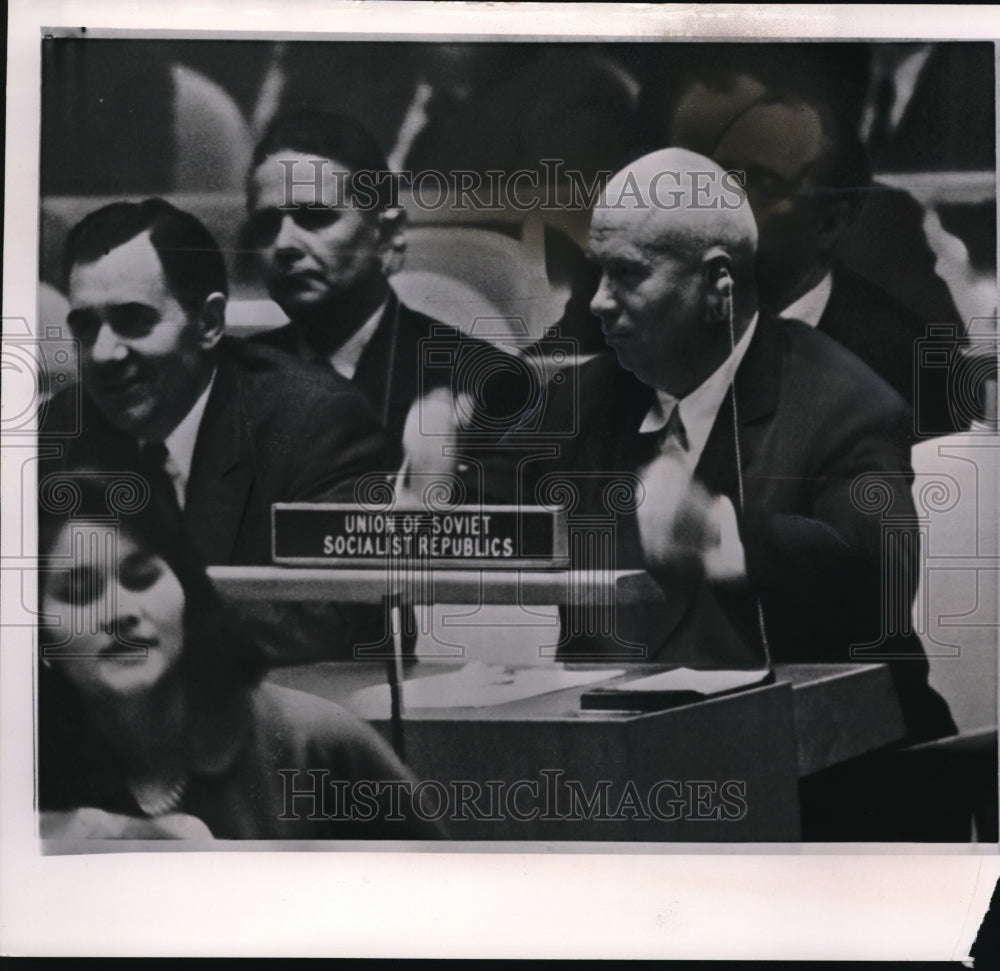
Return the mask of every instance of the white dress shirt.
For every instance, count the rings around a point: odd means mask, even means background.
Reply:
[[[818,284],[784,309],[779,315],[783,319],[801,321],[816,329],[831,296],[833,280],[833,274],[830,270]]]
[[[686,483],[690,483],[717,417],[755,331],[758,319],[756,314],[747,329],[724,362],[703,384],[679,400],[663,390],[656,390],[656,399],[640,426],[640,433],[656,433],[666,426],[677,407],[687,440],[687,449],[679,447],[675,440],[663,443],[662,454],[671,456],[670,475],[683,477]],[[705,567],[708,575],[715,578],[737,578],[745,575],[745,556],[739,534],[735,510],[728,496],[715,496],[709,515],[717,529],[718,541],[706,552]]]
[[[184,508],[186,500],[186,490],[191,471],[195,447],[200,426],[215,379],[214,371],[206,387],[187,414],[163,442],[168,452],[164,467],[174,486],[180,508]]]
[[[380,305],[372,316],[342,345],[330,355],[329,360],[332,367],[347,380],[352,380],[356,371],[361,355],[377,329],[388,302],[388,297]]]
[[[932,48],[928,43],[919,47],[900,61],[895,67],[890,67],[877,59],[873,69],[859,128],[862,139],[867,141],[875,124],[878,107],[876,91],[887,73],[891,73],[892,95],[891,104],[887,121],[889,134],[898,128],[915,92],[918,80],[932,54]]]

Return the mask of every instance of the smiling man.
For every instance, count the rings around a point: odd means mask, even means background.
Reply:
[[[68,315],[69,328],[84,350],[82,362],[86,389],[104,416],[117,428],[148,440],[161,441],[176,431],[195,402],[199,402],[209,386],[214,370],[214,350],[223,334],[226,295],[224,278],[204,280],[208,292],[200,309],[189,313],[169,289],[157,250],[146,232],[119,246],[97,261],[75,263],[70,272],[71,309]]]
[[[68,325],[79,344],[83,393],[79,416],[72,391],[52,401],[41,438],[78,425],[79,434],[61,442],[60,469],[87,467],[140,472],[166,515],[178,516],[207,563],[229,566],[271,563],[271,504],[281,501],[350,499],[357,478],[371,471],[388,471],[386,442],[368,402],[348,382],[326,368],[315,367],[274,350],[224,336],[227,283],[224,260],[213,238],[196,218],[157,198],[138,203],[113,203],[89,215],[70,232],[64,256],[69,303]]]

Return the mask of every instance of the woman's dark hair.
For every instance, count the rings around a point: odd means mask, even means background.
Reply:
[[[141,546],[162,558],[176,575],[185,594],[185,636],[182,659],[186,680],[202,689],[217,690],[258,682],[263,672],[261,656],[249,627],[224,603],[206,573],[205,566],[188,534],[153,502],[143,501],[145,495],[129,476],[90,469],[54,472],[43,478],[39,486],[39,528],[40,582],[44,583],[46,560],[63,528],[71,523],[110,523]],[[42,625],[39,633],[44,644],[46,629]]]
[[[146,494],[126,475],[83,468],[49,473],[39,482],[39,603],[49,570],[57,566],[50,557],[63,528],[72,523],[110,523],[139,545],[162,558],[177,577],[184,593],[184,640],[180,664],[190,703],[200,713],[209,717],[226,700],[258,683],[264,671],[263,653],[253,632],[222,600],[207,575],[205,567],[188,535],[163,515],[156,504],[144,501]],[[54,654],[48,664],[39,665],[39,809],[67,809],[84,804],[106,804],[130,812],[126,795],[120,791],[102,793],[99,786],[117,777],[113,756],[101,738],[76,687],[59,671],[63,663],[87,663],[78,659],[57,661]],[[51,645],[51,631],[41,618],[38,628],[43,661]]]

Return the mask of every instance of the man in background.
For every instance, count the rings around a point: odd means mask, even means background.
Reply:
[[[471,401],[484,402],[490,395],[490,379],[503,376],[506,354],[489,343],[468,336],[404,305],[392,289],[389,278],[402,264],[406,247],[405,213],[398,203],[396,182],[378,145],[360,124],[343,116],[319,112],[300,112],[278,118],[265,133],[255,151],[248,183],[249,230],[269,293],[291,322],[256,338],[260,342],[327,365],[355,386],[368,400],[407,467],[437,473],[449,469],[440,449],[463,420],[474,422]],[[420,417],[444,420],[440,435],[426,435],[428,422]]]
[[[927,321],[872,282],[847,267],[837,256],[841,242],[856,220],[872,187],[871,171],[861,141],[845,119],[817,101],[812,103],[789,97],[763,96],[729,121],[710,154],[724,168],[744,173],[746,193],[759,229],[758,284],[762,307],[779,316],[804,322],[825,332],[858,356],[898,392],[917,414],[913,430],[955,431],[948,400],[948,382],[936,372],[920,372],[919,342],[927,334]],[[933,278],[933,259],[928,251],[929,276]]]

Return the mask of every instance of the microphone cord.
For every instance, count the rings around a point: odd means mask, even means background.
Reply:
[[[737,477],[738,497],[741,515],[745,517],[745,496],[742,466],[742,456],[740,442],[740,427],[735,389],[735,374],[729,388],[733,423],[734,447]],[[755,597],[755,603],[758,628],[764,653],[765,665],[770,670],[772,662],[763,609],[760,597]],[[736,345],[732,294],[728,301],[728,322],[731,350],[731,354],[735,353]]]

